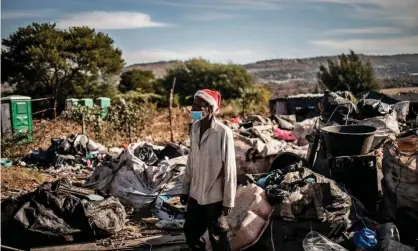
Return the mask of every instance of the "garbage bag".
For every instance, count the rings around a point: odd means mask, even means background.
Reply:
[[[398,120],[397,122],[397,117],[396,112],[392,112],[384,116],[375,117],[362,120],[357,123],[359,125],[363,125],[372,126],[376,128],[377,129],[377,133],[393,133],[397,135],[400,134],[400,130]]]
[[[370,99],[363,99],[356,105],[359,110],[360,115],[364,118],[370,118],[374,117],[383,116],[390,113],[392,109],[393,108],[389,105],[378,100]]]
[[[92,240],[98,237],[107,237],[116,233],[124,228],[126,216],[125,209],[116,197],[111,197],[98,201],[90,201],[87,197],[77,193],[68,192],[67,189],[71,186],[68,180],[64,179],[53,182],[45,182],[35,191],[21,196],[17,198],[11,198],[1,203],[2,213],[2,218],[1,222],[2,228],[1,236],[3,241],[12,246],[26,249],[34,246],[60,244],[64,242],[83,242]],[[25,241],[21,242],[23,236]],[[59,187],[66,187],[64,190]]]
[[[162,220],[158,222],[155,225],[157,228],[169,230],[182,230],[184,227],[185,220],[169,220],[171,221],[166,220]]]
[[[410,107],[410,101],[401,101],[403,102],[399,102],[393,105],[393,110],[396,111],[398,121],[405,122],[409,113]]]
[[[189,151],[189,149],[180,145],[169,143],[161,151],[157,151],[156,153],[160,160],[165,158],[166,157],[169,159],[171,159],[179,157],[186,155],[188,155]]]
[[[302,244],[305,251],[347,251],[346,249],[339,245],[330,241],[326,237],[315,231],[310,231],[306,236]]]
[[[164,189],[160,195],[176,195],[181,194],[185,167],[187,160],[187,156],[182,156],[177,158],[159,161],[158,164],[152,166],[148,165],[134,154],[134,150],[145,143],[135,143],[129,145],[127,149],[121,155],[116,166],[111,163],[102,163],[96,167],[93,173],[86,181],[84,185],[86,187],[101,190],[106,193],[118,197],[121,202],[137,209],[141,208],[145,205],[153,201],[162,189]]]
[[[143,146],[138,146],[134,151],[134,155],[144,162],[145,163],[150,166],[155,165],[159,160],[159,158],[158,157],[154,151],[152,146],[148,144],[144,144]]]
[[[397,139],[397,145],[395,145],[390,142],[384,145],[382,169],[383,175],[384,177],[382,182],[383,196],[383,200],[384,200],[391,219],[396,219],[397,211],[402,211],[407,213],[411,217],[416,220],[418,220],[418,213],[416,209],[418,208],[418,174],[417,165],[418,153],[416,152],[416,142],[418,142],[418,136],[409,136],[411,137]]]
[[[379,238],[382,241],[386,239],[389,239],[400,242],[400,237],[399,232],[396,226],[392,223],[386,223],[381,225],[380,225],[378,230]]]
[[[387,239],[379,243],[379,251],[414,251],[414,248],[411,247],[390,239]]]
[[[353,238],[355,244],[357,248],[362,249],[369,249],[375,247],[377,244],[376,233],[373,231],[367,228],[364,228],[359,231],[355,232]]]
[[[275,205],[275,204],[283,202],[286,198],[290,196],[290,193],[286,191],[279,188],[278,185],[270,185],[272,186],[268,186],[265,190],[267,199],[271,205]]]
[[[252,184],[247,186],[238,188],[235,199],[235,206],[226,218],[228,225],[228,236],[231,248],[232,251],[247,250],[247,248],[257,243],[263,233],[268,225],[272,209],[265,196],[264,190],[254,184]],[[206,250],[212,250],[207,231],[203,238],[206,243]]]

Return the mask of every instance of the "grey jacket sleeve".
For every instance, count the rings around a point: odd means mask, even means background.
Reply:
[[[223,206],[226,207],[230,207],[230,208],[234,207],[235,202],[235,198],[237,186],[237,178],[236,161],[234,141],[232,131],[226,130],[225,137],[223,141],[222,148],[222,156],[224,171],[224,185]]]

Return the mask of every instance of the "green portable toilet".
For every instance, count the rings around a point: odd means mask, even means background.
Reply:
[[[26,135],[24,141],[29,142],[33,142],[33,126],[32,115],[31,98],[24,96],[12,95],[1,99],[1,113],[2,117],[1,128],[2,134],[6,134],[10,131],[12,131],[14,135],[22,133]]]
[[[73,98],[68,98],[70,99],[66,99],[66,109],[71,108],[69,107],[77,106],[79,101],[79,99]]]
[[[107,114],[107,108],[111,106],[110,105],[111,99],[106,97],[100,97],[95,100],[95,104],[100,107],[101,107],[102,111],[101,113],[102,117],[105,117]]]
[[[93,106],[93,100],[90,98],[82,98],[84,99],[80,99],[78,103],[82,106],[84,106],[92,108]]]

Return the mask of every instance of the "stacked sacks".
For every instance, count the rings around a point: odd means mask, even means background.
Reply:
[[[418,174],[417,162],[418,156],[418,137],[414,135],[407,137],[398,139],[397,142],[387,142],[384,147],[382,169],[384,178],[382,180],[383,199],[379,207],[380,217],[388,221],[393,221],[399,229],[404,243],[412,246],[418,237]]]

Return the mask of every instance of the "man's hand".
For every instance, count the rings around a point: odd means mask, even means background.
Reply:
[[[187,194],[181,194],[180,197],[180,201],[182,205],[186,205],[187,204],[189,199],[189,195]]]
[[[223,207],[222,215],[223,214],[225,216],[229,215],[232,209],[233,208],[227,207]]]

